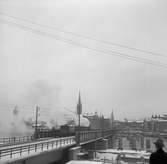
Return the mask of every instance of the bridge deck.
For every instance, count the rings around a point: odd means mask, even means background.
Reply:
[[[79,136],[80,138],[80,145],[82,145],[99,140],[108,136],[112,135],[112,130],[104,130],[106,131],[99,130],[96,130],[92,131],[83,131],[79,133],[81,134],[76,133],[76,136],[74,136],[59,138],[48,139],[43,141],[39,141],[28,143],[19,143],[19,145],[13,145],[2,147],[0,147],[0,162],[9,160],[13,159],[14,160],[21,158],[25,158],[33,155],[41,153],[45,151],[49,151],[63,148],[71,146],[77,144],[78,138]]]
[[[14,159],[25,158],[33,155],[38,154],[45,151],[57,149],[63,148],[68,146],[72,146],[72,145],[76,144],[75,139],[74,141],[75,137],[73,136],[71,137],[60,138],[50,139],[46,141],[40,141],[33,143],[29,143],[18,145],[14,145],[1,148],[0,149],[0,161],[3,162]]]

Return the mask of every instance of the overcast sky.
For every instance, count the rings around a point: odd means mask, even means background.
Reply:
[[[0,15],[0,100],[1,110],[5,105],[11,108],[10,104],[14,104],[22,106],[32,106],[39,105],[39,106],[51,108],[54,113],[62,111],[63,106],[74,110],[77,102],[79,89],[80,89],[83,103],[83,112],[94,112],[95,110],[109,117],[113,108],[116,119],[130,118],[131,119],[148,117],[152,114],[167,114],[167,68],[162,68],[151,65],[128,60],[117,56],[107,55],[74,45],[59,41],[53,38],[36,34],[17,27],[15,25],[3,23],[1,19],[13,21],[13,19]],[[66,0],[40,0],[36,1],[32,0],[0,0],[0,12],[4,12],[11,15],[29,20],[42,24],[73,32],[103,40],[130,46],[167,55],[167,4],[166,0]],[[38,27],[31,24],[26,24],[26,26],[65,37],[95,48],[114,50],[136,56],[141,56],[153,60],[162,62],[167,64],[167,58],[163,57],[158,57],[121,48],[98,43],[86,40],[45,28]],[[16,21],[15,22],[24,24],[24,22]]]

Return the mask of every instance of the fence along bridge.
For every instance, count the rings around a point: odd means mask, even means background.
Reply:
[[[56,149],[60,149],[70,147],[76,145],[80,140],[80,145],[88,144],[97,140],[111,136],[113,134],[113,130],[109,129],[110,130],[102,130],[84,131],[76,132],[76,134],[77,135],[68,137],[56,138],[48,139],[39,141],[39,140],[35,142],[23,143],[2,147],[0,147],[0,161],[5,160],[17,158],[22,157],[27,157],[36,153],[40,153],[42,152],[51,150]],[[21,138],[20,141],[22,141]]]

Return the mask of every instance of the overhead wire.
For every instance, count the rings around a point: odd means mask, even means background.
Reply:
[[[167,55],[164,54],[151,51],[138,48],[129,46],[127,45],[122,44],[109,41],[103,40],[98,39],[92,36],[84,35],[79,33],[75,33],[70,31],[64,30],[54,26],[50,26],[48,25],[42,24],[35,22],[34,21],[19,17],[7,14],[7,13],[0,11],[0,15],[6,16],[10,18],[16,19],[22,21],[33,24],[33,25],[37,25],[38,26],[47,28],[55,30],[63,33],[70,34],[74,36],[86,39],[91,40],[98,42],[100,42],[106,44],[115,46],[124,48],[129,49],[131,50],[140,52],[156,56],[159,56],[167,58]]]
[[[100,53],[107,55],[117,56],[125,59],[141,63],[148,64],[160,67],[167,68],[167,64],[158,61],[152,60],[145,58],[141,57],[137,57],[124,53],[111,50],[108,51],[95,48],[93,48],[89,46],[77,42],[72,40],[73,39],[68,39],[64,38],[61,36],[45,32],[31,27],[29,27],[25,25],[21,24],[6,20],[0,19],[0,22],[3,23],[10,25],[13,25],[17,27],[26,31],[29,31],[36,34],[49,37],[57,40],[63,42],[74,45],[80,47],[84,48]]]

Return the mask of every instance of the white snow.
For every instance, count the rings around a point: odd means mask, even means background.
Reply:
[[[122,155],[126,158],[131,158],[137,160],[135,161],[139,161],[143,159],[147,159],[148,161],[150,154],[150,153],[145,152],[147,151],[142,151],[126,150],[120,150],[112,149],[109,149],[105,150],[100,150],[95,153],[96,154],[95,157],[96,155],[95,159],[103,161],[110,161],[111,163],[115,163],[117,161],[118,155]],[[121,160],[119,161],[123,163],[123,161]]]

